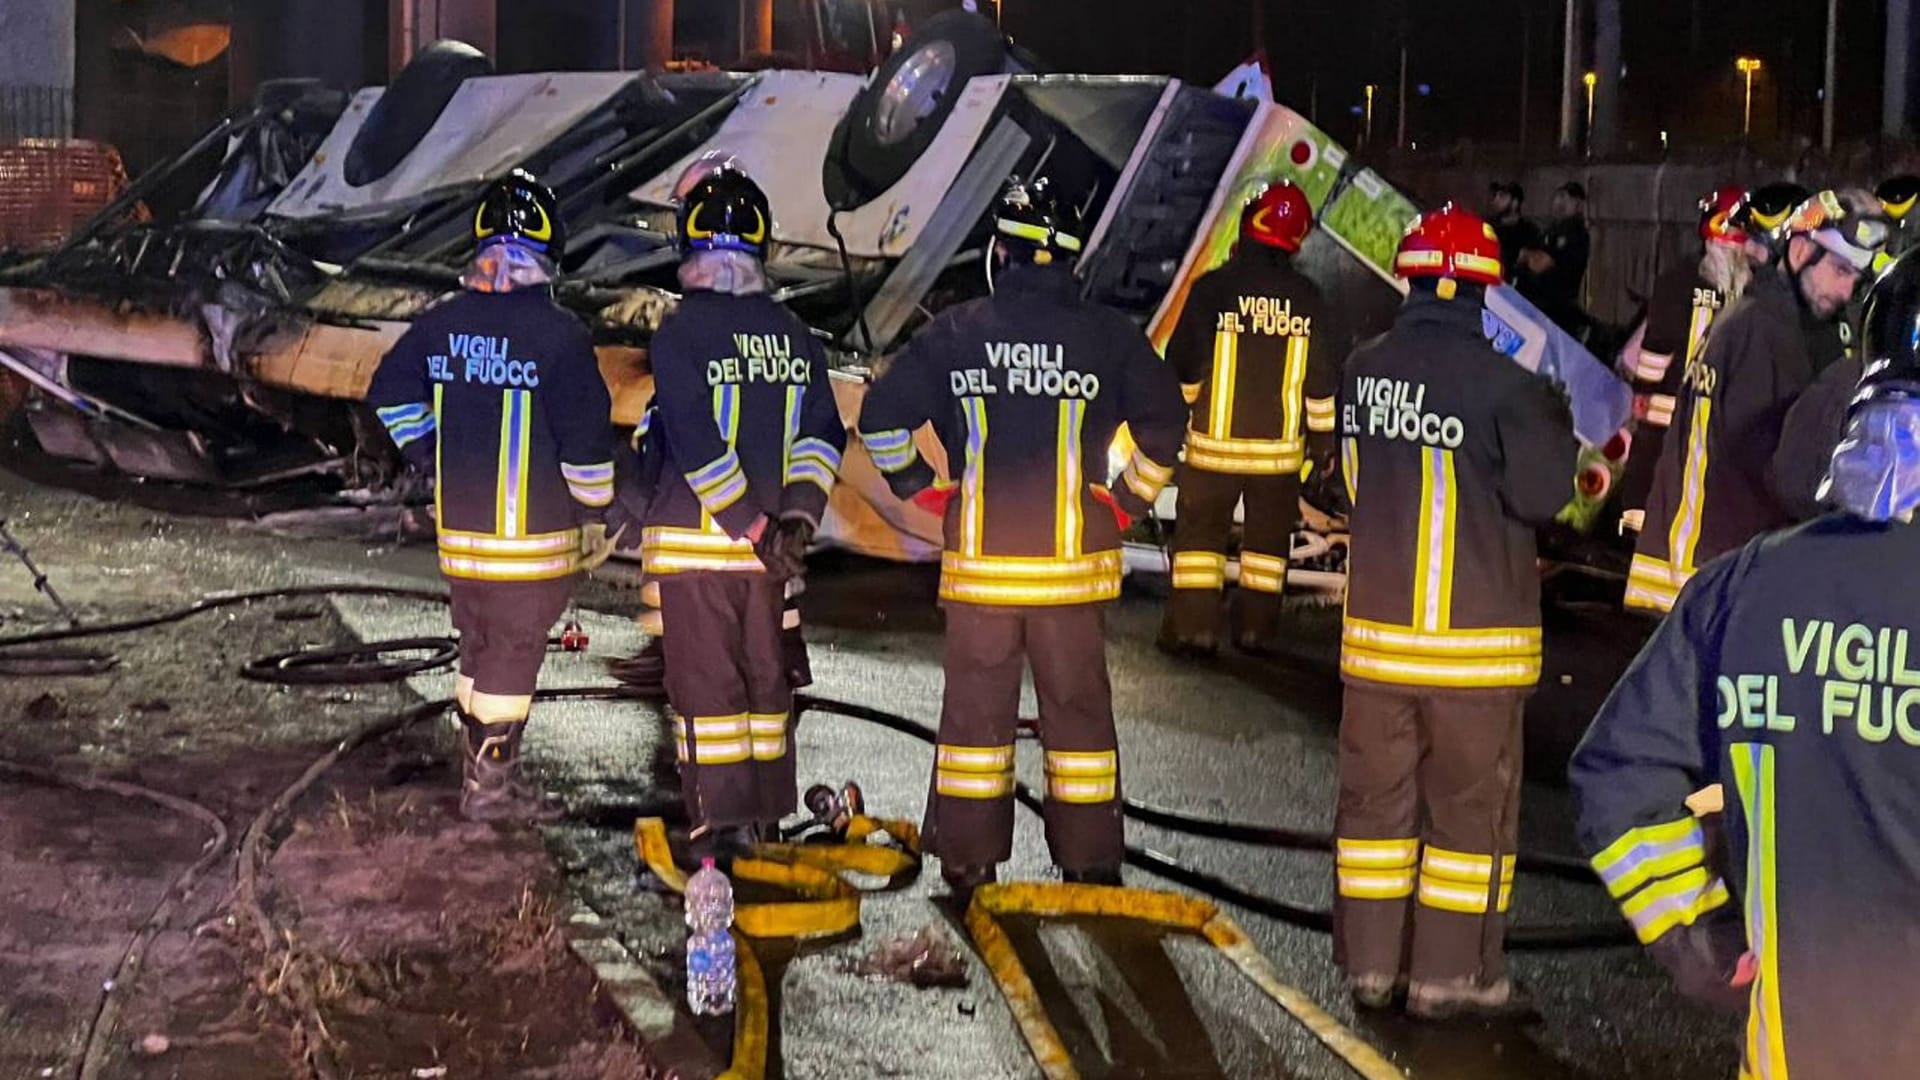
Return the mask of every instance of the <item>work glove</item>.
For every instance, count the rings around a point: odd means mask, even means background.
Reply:
[[[591,572],[598,569],[608,561],[620,543],[621,538],[627,530],[627,525],[623,523],[610,535],[608,523],[603,521],[583,525],[580,529],[580,552],[579,569],[585,572]]]
[[[948,506],[957,493],[958,485],[951,481],[938,481],[914,495],[908,500],[914,505],[939,518],[944,518]]]
[[[751,544],[754,553],[768,574],[778,580],[784,580],[793,576],[784,556],[781,528],[769,517],[763,513],[749,527],[744,535]]]
[[[806,567],[806,557],[814,535],[814,525],[802,516],[781,519],[778,528],[777,558],[783,563],[784,577],[798,578],[804,575]]]
[[[1110,490],[1099,487],[1092,487],[1091,492],[1093,498],[1107,507],[1113,516],[1119,530],[1123,534],[1129,530],[1133,523],[1132,517],[1120,505]]]
[[[606,510],[604,529],[611,533],[609,541],[617,551],[637,551],[642,545],[643,527],[632,506],[617,498]],[[583,537],[583,550],[585,550],[585,541]]]

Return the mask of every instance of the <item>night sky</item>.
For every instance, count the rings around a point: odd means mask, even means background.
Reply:
[[[1334,136],[1353,141],[1361,121],[1349,113],[1368,81],[1384,84],[1376,106],[1375,139],[1392,138],[1400,44],[1409,45],[1409,84],[1428,84],[1430,96],[1412,95],[1408,136],[1429,145],[1461,139],[1512,144],[1519,139],[1523,55],[1531,57],[1528,137],[1535,147],[1549,146],[1557,133],[1562,5],[1556,0],[1006,0],[1006,29],[1060,71],[1163,72],[1209,82],[1256,48],[1255,29],[1263,8],[1265,46],[1282,100],[1305,112],[1317,101],[1317,118]],[[1676,153],[1710,148],[1738,136],[1742,83],[1732,61],[1742,52],[1760,57],[1766,66],[1755,82],[1754,121],[1757,141],[1782,132],[1818,139],[1826,4],[1811,0],[1623,0],[1622,133],[1632,151],[1654,152],[1664,128]],[[1884,5],[1876,0],[1842,0],[1838,138],[1864,137],[1877,129]]]

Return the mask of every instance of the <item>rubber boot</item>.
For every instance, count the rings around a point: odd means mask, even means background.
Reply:
[[[1381,1011],[1391,1008],[1397,1000],[1407,992],[1407,979],[1383,973],[1348,976],[1347,984],[1350,995],[1356,1006],[1364,1010]]]
[[[964,907],[970,904],[973,894],[978,887],[995,883],[997,879],[997,866],[976,866],[947,864],[943,860],[941,875],[956,902]]]
[[[1484,984],[1472,979],[1442,982],[1413,982],[1408,989],[1407,1014],[1425,1021],[1442,1021],[1458,1019],[1519,1021],[1537,1019],[1538,1015],[1532,996],[1526,989],[1507,977]]]
[[[1121,871],[1117,866],[1082,870],[1063,870],[1062,875],[1065,883],[1118,887],[1122,885]]]
[[[460,813],[471,822],[520,822],[540,824],[553,823],[565,818],[565,807],[546,796],[520,774],[521,746],[526,722],[483,724],[463,715],[464,768]]]

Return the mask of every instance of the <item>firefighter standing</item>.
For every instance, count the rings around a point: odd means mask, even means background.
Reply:
[[[1742,1077],[1883,1080],[1910,1077],[1920,1056],[1920,1032],[1911,1021],[1912,1002],[1920,992],[1920,921],[1913,901],[1920,878],[1920,792],[1914,756],[1920,735],[1912,706],[1920,694],[1909,628],[1920,602],[1920,534],[1910,522],[1920,496],[1920,369],[1913,328],[1920,323],[1920,257],[1908,255],[1874,286],[1861,345],[1869,362],[1830,473],[1829,495],[1843,511],[1785,533],[1758,538],[1700,571],[1603,707],[1571,761],[1582,845],[1643,942],[1688,994],[1748,1011]],[[1684,803],[1690,791],[1724,777],[1729,781],[1724,860]]]
[[[1176,379],[1129,319],[1081,300],[1070,266],[1082,243],[1077,223],[1043,187],[1010,186],[996,219],[998,278],[993,296],[945,311],[912,340],[868,392],[859,424],[862,441],[894,491],[943,516],[945,539],[940,594],[946,615],[945,690],[925,839],[958,894],[989,881],[1011,852],[1016,724],[1023,671],[1031,663],[1045,749],[1047,841],[1068,880],[1116,883],[1123,854],[1119,766],[1103,635],[1104,603],[1120,595],[1122,522],[1147,512],[1173,471],[1185,411]],[[956,464],[957,482],[940,482],[914,448],[913,432],[928,421]],[[1115,489],[1106,488],[1108,450],[1123,421],[1138,447]]]
[[[796,776],[790,743],[792,694],[780,639],[784,581],[798,575],[837,474],[846,437],[828,381],[824,350],[798,319],[768,296],[763,264],[773,223],[765,194],[741,171],[727,166],[704,178],[687,194],[679,213],[684,299],[650,344],[657,408],[647,437],[658,437],[660,488],[647,508],[642,557],[647,574],[659,582],[666,646],[665,682],[673,712],[684,791],[696,841],[724,850],[751,838],[754,828],[774,825],[795,806]]]
[[[1779,263],[1757,274],[1744,297],[1719,320],[1703,352],[1683,373],[1684,395],[1658,469],[1630,572],[1625,601],[1628,607],[1666,612],[1699,565],[1757,535],[1793,521],[1769,465],[1779,447],[1786,413],[1817,375],[1842,358],[1843,344],[1835,323],[1886,240],[1889,225],[1877,202],[1867,193],[1823,191],[1797,208],[1781,227]]]
[[[550,283],[564,246],[564,230],[552,192],[518,170],[486,192],[474,221],[478,252],[459,293],[421,315],[385,357],[369,388],[368,400],[411,465],[435,471],[439,562],[451,593],[452,619],[461,639],[456,701],[466,734],[461,812],[474,820],[550,819],[558,815],[519,774],[520,745],[552,624],[565,612],[579,571],[599,564],[612,549],[602,517],[614,491],[609,398],[586,327],[552,300]]]
[[[1249,202],[1242,214],[1240,243],[1228,261],[1195,282],[1167,348],[1168,358],[1192,407],[1180,480],[1172,563],[1173,594],[1160,637],[1160,647],[1179,654],[1212,655],[1234,510],[1245,500],[1234,644],[1249,653],[1265,653],[1277,632],[1303,468],[1312,442],[1317,453],[1331,448],[1339,367],[1346,346],[1331,321],[1335,313],[1316,285],[1291,265],[1314,220],[1304,192],[1283,180]]]
[[[1485,289],[1501,281],[1496,234],[1477,217],[1449,206],[1424,215],[1402,240],[1394,266],[1412,290],[1391,331],[1356,350],[1346,365],[1340,398],[1341,466],[1353,502],[1350,566],[1341,663],[1346,690],[1340,738],[1335,951],[1358,1004],[1384,1008],[1405,984],[1408,1011],[1423,1018],[1524,1009],[1507,975],[1500,942],[1512,888],[1520,788],[1522,711],[1542,667],[1535,532],[1572,498],[1578,448],[1566,402],[1551,385],[1492,350],[1481,327]]]
[[[1725,185],[1700,200],[1698,233],[1704,249],[1698,263],[1678,266],[1656,280],[1649,301],[1639,349],[1627,359],[1628,374],[1635,393],[1635,442],[1621,482],[1624,526],[1637,532],[1644,520],[1645,501],[1652,484],[1666,430],[1671,425],[1684,368],[1700,352],[1715,318],[1726,305],[1739,297],[1751,278],[1752,268],[1746,252],[1747,232],[1733,220],[1747,196],[1743,187]]]
[[[1912,213],[1920,197],[1920,175],[1902,174],[1887,179],[1876,187],[1875,193],[1888,217],[1898,226],[1888,240],[1886,255],[1890,258],[1896,258],[1920,246],[1920,216]]]

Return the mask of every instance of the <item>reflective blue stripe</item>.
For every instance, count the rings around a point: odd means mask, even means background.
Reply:
[[[810,482],[830,492],[835,480],[834,472],[821,463],[812,459],[796,460],[790,468],[787,479],[788,483]]]
[[[585,484],[610,483],[614,476],[614,467],[611,461],[607,463],[581,466],[562,464],[561,470],[566,479],[572,482]]]
[[[429,415],[411,423],[389,428],[390,436],[397,447],[403,448],[416,440],[434,432],[437,426],[433,417]]]
[[[794,445],[793,454],[795,458],[806,457],[815,457],[837,470],[842,462],[842,454],[828,442],[815,438],[807,437],[798,440]]]
[[[391,427],[428,416],[432,410],[428,403],[421,402],[385,407],[376,410],[376,414],[386,426]]]
[[[739,472],[741,467],[737,454],[731,448],[719,458],[705,466],[687,474],[688,481],[698,494],[725,482],[734,474]]]
[[[911,445],[912,435],[910,431],[903,429],[895,429],[886,431],[862,434],[861,439],[870,451],[879,451],[896,450]]]

